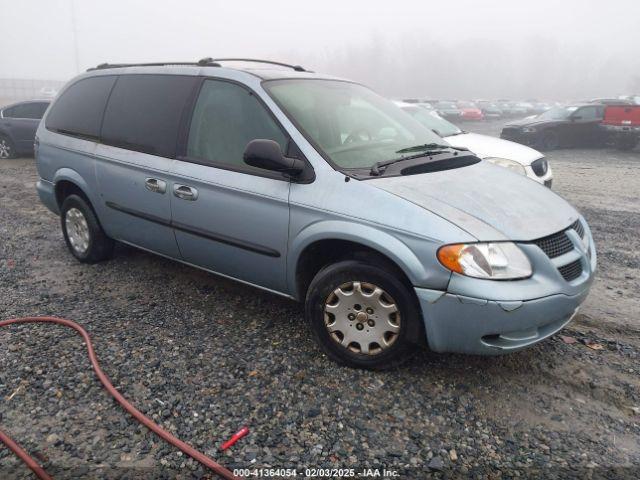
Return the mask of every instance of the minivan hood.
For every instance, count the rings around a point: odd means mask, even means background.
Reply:
[[[541,153],[531,148],[524,145],[494,137],[473,133],[465,133],[445,137],[446,141],[453,146],[467,148],[481,158],[493,157],[513,160],[525,166],[530,165],[533,161],[542,157]]]
[[[448,220],[481,241],[507,240],[520,241],[531,241],[565,229],[579,217],[578,212],[563,199],[549,189],[523,176],[485,161],[467,167],[408,176],[382,177],[367,182],[371,185],[398,196]]]

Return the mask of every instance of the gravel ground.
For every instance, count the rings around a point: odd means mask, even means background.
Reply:
[[[57,219],[38,202],[34,187],[37,178],[33,159],[0,160],[0,318],[33,315],[56,315],[79,321],[92,335],[99,360],[116,387],[133,403],[173,433],[231,468],[297,468],[303,478],[305,468],[388,468],[403,478],[638,478],[640,474],[640,213],[640,153],[605,150],[561,150],[547,154],[555,173],[554,189],[582,210],[593,230],[599,252],[599,269],[592,293],[573,323],[561,334],[576,340],[568,344],[559,335],[525,351],[502,357],[439,355],[424,351],[403,367],[382,374],[337,367],[318,351],[306,330],[300,305],[126,246],[118,246],[114,260],[94,266],[80,265],[66,250]],[[90,368],[81,339],[62,327],[35,325],[9,327],[0,332],[0,425],[41,461],[56,478],[202,478],[207,472],[132,420],[103,390]],[[30,478],[30,472],[5,449],[0,449],[0,478]],[[217,446],[245,424],[252,432],[225,453],[218,453]],[[501,124],[489,122],[464,127],[495,134]]]

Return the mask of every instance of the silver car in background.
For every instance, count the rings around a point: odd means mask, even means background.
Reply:
[[[303,302],[312,334],[329,358],[350,366],[380,369],[396,365],[425,343],[434,351],[486,354],[513,352],[545,339],[567,325],[588,293],[596,266],[595,247],[586,221],[572,206],[547,188],[450,145],[400,108],[361,85],[282,64],[265,69],[231,68],[226,61],[207,59],[192,64],[102,65],[70,81],[48,110],[38,130],[36,141],[39,197],[58,216],[69,251],[81,262],[92,263],[108,259],[118,241]]]

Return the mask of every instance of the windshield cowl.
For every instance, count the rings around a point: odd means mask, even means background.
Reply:
[[[343,173],[360,180],[369,180],[379,178],[383,178],[423,174],[466,167],[481,162],[479,158],[469,152],[465,153],[451,150],[436,152],[430,152],[427,154],[410,156],[397,161],[382,166],[378,168],[378,172],[373,172],[375,166],[370,169],[344,169]]]

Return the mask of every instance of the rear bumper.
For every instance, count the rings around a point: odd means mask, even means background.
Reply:
[[[43,204],[50,210],[57,215],[60,213],[55,194],[55,188],[53,183],[42,179],[40,179],[36,185],[37,192],[40,199]]]
[[[487,355],[505,354],[525,348],[541,341],[556,333],[569,323],[588,294],[588,287],[577,295],[571,296],[560,294],[527,301],[497,301],[461,296],[445,292],[416,288],[416,292],[422,308],[428,343],[432,351]]]

